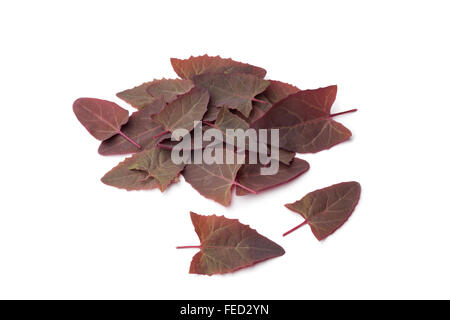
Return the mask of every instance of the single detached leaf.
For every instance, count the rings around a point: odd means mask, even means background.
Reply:
[[[242,166],[239,171],[237,177],[237,182],[248,188],[258,192],[286,183],[298,177],[309,169],[309,164],[305,161],[296,157],[290,165],[280,164],[278,172],[273,175],[261,175],[261,168],[264,167],[260,164],[247,164]],[[238,186],[236,188],[236,194],[240,196],[249,194],[250,192]]]
[[[117,155],[134,153],[144,149],[151,149],[159,140],[154,139],[152,138],[164,132],[162,126],[150,117],[156,112],[158,112],[166,105],[164,101],[160,100],[156,100],[142,109],[133,113],[130,117],[128,122],[122,127],[122,132],[141,146],[141,149],[138,148],[131,144],[121,135],[116,135],[102,142],[98,151],[102,155]]]
[[[180,96],[175,100],[164,107],[159,113],[152,116],[155,121],[161,124],[166,131],[172,132],[176,129],[186,129],[190,132],[194,127],[194,121],[201,121],[207,109],[209,98],[209,93],[204,89],[195,87],[188,92]]]
[[[171,151],[156,147],[137,153],[133,158],[133,162],[129,164],[129,169],[142,171],[147,173],[147,176],[154,178],[157,185],[160,190],[163,191],[174,181],[178,181],[178,177],[180,173],[184,168],[184,164],[176,164],[171,160]]]
[[[229,205],[231,201],[231,192],[232,188],[236,183],[236,175],[242,164],[236,163],[236,162],[229,164],[225,162],[226,152],[225,148],[221,150],[224,158],[223,164],[212,163],[207,165],[204,161],[200,164],[187,164],[182,174],[187,182],[202,195],[219,203],[225,206]]]
[[[99,140],[106,140],[112,136],[121,132],[121,126],[128,121],[128,111],[124,109],[112,102],[104,100],[91,98],[78,98],[73,105],[73,110],[77,118],[93,137]]]
[[[267,71],[261,68],[229,59],[225,59],[218,56],[212,57],[205,55],[204,56],[192,57],[183,60],[181,59],[171,58],[171,63],[176,73],[183,79],[191,79],[196,75],[207,73],[223,73],[227,74],[232,73],[244,73],[253,75],[263,79]]]
[[[327,118],[328,119],[318,119],[290,127],[283,127],[279,129],[279,147],[291,151],[301,153],[313,153],[328,149],[336,145],[349,139],[352,135],[351,131],[341,124],[331,119]]]
[[[130,191],[133,190],[147,190],[157,188],[156,181],[152,177],[148,177],[147,173],[143,171],[134,170],[130,170],[129,167],[134,161],[136,155],[135,155],[126,159],[111,170],[102,177],[101,181],[106,184],[112,186]]]
[[[246,117],[248,117],[252,110],[252,101],[256,95],[262,92],[270,85],[269,81],[261,79],[255,76],[247,74],[237,73],[226,74],[222,73],[205,73],[194,77],[193,80],[196,86],[207,89],[211,96],[211,103],[216,106],[220,107],[225,106],[231,109],[236,109]]]
[[[318,240],[323,240],[334,232],[346,222],[354,210],[359,200],[361,191],[360,183],[352,181],[353,182],[345,182],[337,184],[321,189],[309,193],[300,200],[290,204],[284,205],[289,209],[300,214],[306,220],[301,224],[283,235],[286,235],[307,223],[310,227],[313,233]]]
[[[236,219],[228,219],[222,216],[210,215],[212,216],[204,216],[191,212],[191,219],[201,243],[201,246],[191,246],[201,249],[193,258],[190,267],[189,273],[210,275],[217,274],[222,274],[236,271],[243,268],[249,267],[257,263],[276,257],[284,255],[284,249],[276,243],[261,235],[255,230],[241,223]],[[188,247],[177,247],[180,248],[190,248]]]
[[[160,80],[156,80],[144,83],[140,86],[117,93],[118,97],[138,109],[141,109],[145,107],[159,99],[165,102],[171,102],[179,95],[187,92],[195,86],[191,80],[173,79],[162,79]]]

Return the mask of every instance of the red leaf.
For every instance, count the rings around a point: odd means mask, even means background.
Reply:
[[[258,99],[254,99],[252,104],[253,108],[250,114],[247,118],[243,115],[242,114],[243,119],[244,117],[248,123],[252,123],[263,116],[272,106],[272,105],[269,101],[264,95],[264,94],[265,93],[261,94],[256,97]]]
[[[135,161],[135,155],[126,159],[122,162],[112,169],[102,177],[101,181],[106,184],[112,186],[130,191],[133,190],[148,190],[152,189],[157,188],[156,181],[145,172],[144,171],[132,170],[128,167]]]
[[[159,113],[152,116],[154,120],[162,125],[166,132],[172,132],[176,129],[182,128],[191,131],[194,127],[194,121],[201,121],[207,109],[209,98],[209,94],[205,89],[195,87],[188,92],[182,95],[164,107]]]
[[[179,145],[179,141],[175,141],[171,140],[171,136],[172,135],[168,134],[164,136],[162,136],[157,145],[162,148],[168,150],[172,150],[178,143]],[[212,143],[209,141],[202,141],[202,143],[199,147],[195,145],[195,140],[191,138],[191,146],[190,148],[185,146],[187,148],[184,150],[191,150],[189,151],[197,150],[201,150],[210,145]],[[210,127],[204,126],[202,126],[202,135],[204,135],[206,130]]]
[[[231,109],[236,109],[248,118],[252,109],[252,101],[256,95],[264,91],[269,86],[270,82],[248,74],[234,73],[230,74],[218,73],[206,73],[193,77],[193,80],[196,86],[206,89],[210,93],[211,99],[210,104],[220,107],[225,106]]]
[[[227,137],[226,129],[241,129],[245,131],[250,128],[246,121],[237,115],[232,113],[226,108],[220,108],[214,125],[210,124],[210,125],[219,130],[220,130],[225,138]],[[295,156],[295,153],[281,149],[279,149],[279,153],[278,160],[284,164],[289,165]],[[248,144],[246,140],[246,150],[250,149]],[[250,153],[258,151],[256,150],[250,150]],[[236,144],[236,139],[234,139],[234,140]]]
[[[128,121],[128,111],[124,109],[112,102],[104,100],[91,98],[78,98],[73,105],[73,110],[77,118],[93,137],[99,140],[105,140],[116,134],[121,133],[121,126]]]
[[[191,80],[171,79],[162,79],[160,80],[154,80],[150,82],[143,83],[142,85],[117,93],[117,97],[127,102],[137,109],[141,109],[151,104],[157,100],[161,100],[165,102],[171,102],[179,95],[187,92],[195,86]]]
[[[351,131],[341,124],[331,119],[316,119],[305,123],[290,127],[284,127],[279,129],[279,147],[292,151],[300,153],[314,153],[331,148],[336,145],[349,139],[352,135]]]
[[[298,177],[309,169],[309,163],[296,157],[290,165],[285,165],[281,163],[277,174],[273,175],[261,175],[260,170],[262,166],[261,164],[249,164],[242,166],[237,175],[237,182],[246,187],[259,193],[264,190],[286,183]],[[246,190],[238,186],[237,185],[236,192],[238,196],[246,195],[250,193]]]
[[[273,105],[271,109],[268,111],[260,118],[252,124],[252,128],[277,128],[297,125],[307,121],[330,116],[330,108],[335,99],[337,86],[329,86],[331,87],[321,88],[313,90],[304,90],[290,95]]]
[[[300,200],[290,204],[284,205],[289,209],[300,214],[305,220],[302,224],[285,233],[284,236],[299,228],[307,223],[310,227],[313,233],[318,240],[323,240],[334,232],[346,222],[354,210],[359,200],[361,191],[360,183],[352,181],[353,182],[345,182],[337,184],[321,189],[309,193]]]
[[[128,122],[122,127],[122,132],[135,141],[144,149],[148,149],[154,146],[159,141],[152,138],[160,134],[165,131],[160,124],[154,121],[151,117],[155,112],[159,112],[166,104],[161,100],[156,100],[156,101],[148,105],[143,109],[133,113],[130,117]],[[116,135],[102,142],[98,151],[102,155],[117,155],[134,153],[141,150],[131,144],[124,138],[120,135]]]
[[[198,248],[202,250],[193,257],[190,267],[189,273],[211,275],[233,272],[272,258],[284,255],[284,249],[269,239],[259,234],[256,230],[252,229],[247,225],[242,224],[236,219],[228,219],[222,216],[201,216],[191,211],[191,219],[201,243],[201,246],[185,246],[176,248]]]
[[[274,80],[270,80],[270,86],[261,94],[272,104],[273,104],[285,98],[290,95],[299,91],[300,91],[300,89],[290,84],[279,81]]]
[[[182,174],[187,182],[202,195],[219,203],[225,206],[229,205],[231,201],[231,192],[232,188],[236,183],[235,179],[237,173],[241,166],[241,164],[233,163],[235,164],[225,164],[227,163],[219,164],[214,163],[212,164],[203,163],[199,164],[187,164]],[[224,149],[223,151],[224,157],[226,152]]]
[[[208,106],[207,112],[205,114],[203,118],[204,121],[215,121],[219,112],[221,108],[211,104],[211,102]]]
[[[270,80],[270,84],[268,88],[262,93],[257,96],[256,95],[256,99],[261,101],[253,101],[253,110],[248,119],[249,124],[253,122],[264,115],[272,106],[274,104],[279,101],[296,92],[300,91],[300,89],[292,85],[280,81]]]
[[[205,55],[204,56],[192,57],[183,60],[181,59],[171,58],[171,63],[176,73],[183,79],[191,79],[196,75],[207,73],[223,73],[227,74],[232,73],[242,73],[254,75],[260,78],[264,78],[266,71],[261,68],[229,59],[225,59],[218,56],[212,57]]]
[[[133,162],[129,166],[129,170],[137,170],[145,172],[147,176],[154,178],[156,184],[161,191],[163,191],[172,183],[178,180],[178,176],[184,167],[184,163],[178,164],[173,163],[171,156],[171,152],[157,147],[137,153],[133,158]]]
[[[219,109],[215,123],[213,127],[221,131],[225,140],[227,135],[227,129],[240,129],[245,130],[249,129],[249,125],[245,120],[238,116],[230,112],[227,108],[224,107]]]
[[[279,147],[283,148],[287,150],[301,153],[318,152],[329,148],[350,138],[351,132],[341,124],[331,119],[333,117],[344,113],[356,111],[356,109],[350,110],[342,113],[330,114],[329,110],[335,98],[336,92],[336,86],[332,86],[313,90],[306,90],[297,92],[274,104],[270,110],[266,112],[263,116],[250,125],[252,128],[263,129],[279,129],[279,134],[280,138]]]

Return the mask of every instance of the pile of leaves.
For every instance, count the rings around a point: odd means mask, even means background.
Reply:
[[[81,98],[75,101],[73,108],[78,119],[95,138],[102,141],[98,151],[102,155],[117,155],[134,154],[107,173],[101,180],[106,184],[127,190],[156,189],[163,191],[171,184],[179,181],[180,174],[201,194],[226,206],[230,204],[232,189],[235,185],[239,196],[260,192],[292,180],[308,170],[310,165],[305,161],[295,157],[295,153],[310,153],[328,149],[350,138],[352,132],[332,118],[339,114],[332,114],[331,109],[336,97],[337,85],[311,90],[302,90],[292,85],[278,81],[264,79],[266,71],[258,67],[218,57],[210,57],[205,55],[184,60],[171,59],[173,67],[181,79],[167,79],[155,80],[118,93],[117,96],[139,110],[129,116],[127,111],[113,102],[90,98]],[[180,128],[190,131],[194,128],[194,121],[201,121],[224,132],[228,129],[279,129],[281,148],[279,158],[281,164],[279,172],[273,176],[264,176],[259,173],[260,164],[186,164],[177,165],[171,162],[171,132]]]
[[[101,141],[98,151],[101,155],[131,155],[103,176],[102,183],[126,190],[142,190],[157,189],[164,191],[172,184],[178,182],[181,173],[187,182],[201,194],[225,206],[230,204],[234,187],[238,196],[259,193],[297,178],[309,169],[308,162],[296,157],[296,153],[315,153],[332,147],[349,139],[353,133],[333,118],[356,109],[332,114],[331,109],[338,91],[336,85],[310,90],[302,90],[290,84],[279,81],[265,79],[266,69],[228,59],[204,55],[183,60],[172,58],[171,63],[179,78],[154,80],[118,93],[117,96],[138,110],[130,115],[127,110],[113,102],[94,98],[79,98],[72,104],[75,115],[92,136]],[[170,135],[177,129],[193,130],[197,120],[226,134],[226,129],[279,129],[280,165],[278,173],[269,176],[261,175],[260,171],[262,164],[239,163],[209,164],[175,164],[171,158],[171,151],[174,145]],[[285,253],[279,246],[238,221],[215,216],[206,217],[191,213],[191,217],[201,242],[201,252],[195,256],[191,266],[191,272],[206,274],[230,272]],[[301,200],[285,206],[305,217],[305,222],[300,225],[309,224],[315,236],[321,240],[333,232],[348,219],[359,199],[360,188],[358,183],[350,182],[336,185],[310,193]],[[192,150],[205,147],[192,145]]]

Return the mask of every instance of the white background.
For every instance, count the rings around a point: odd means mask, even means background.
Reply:
[[[450,298],[449,129],[450,22],[448,1],[141,1],[79,1],[2,1],[0,5],[0,95],[1,99],[0,234],[0,298],[224,298]],[[288,82],[305,89],[335,84],[339,87],[334,112],[356,107],[360,111],[338,118],[355,133],[351,141],[317,154],[298,155],[311,163],[310,171],[292,183],[256,196],[234,198],[231,206],[226,208],[204,198],[183,181],[162,194],[157,190],[146,192],[128,192],[101,184],[100,177],[124,157],[103,157],[97,154],[98,142],[87,133],[72,113],[72,102],[79,97],[96,97],[115,101],[128,108],[114,93],[156,78],[175,77],[169,57],[185,58],[206,53],[226,57],[267,68],[267,78]],[[286,255],[233,274],[212,277],[187,274],[194,250],[175,250],[175,246],[199,244],[189,217],[189,210],[202,214],[216,214],[239,219],[284,247]],[[282,206],[316,189],[347,180],[358,180],[362,186],[362,198],[353,215],[343,227],[320,244],[306,226],[285,238],[280,235],[303,220]]]

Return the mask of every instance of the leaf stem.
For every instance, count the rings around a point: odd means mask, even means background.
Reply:
[[[153,137],[153,139],[156,139],[170,132],[169,130],[166,130]]]
[[[349,113],[355,112],[359,109],[353,109],[345,111],[332,114],[331,113],[329,117],[333,117]]]
[[[214,128],[218,128],[217,127],[215,124],[208,121],[204,121],[203,119],[202,123]]]
[[[199,245],[195,246],[177,246],[176,249],[190,249],[192,248],[201,249],[201,246]]]
[[[149,179],[152,178],[152,175],[149,173],[146,177],[139,181],[144,182],[145,182]]]
[[[252,98],[252,101],[261,103],[265,104],[269,104],[270,103],[256,98]]]
[[[303,226],[303,225],[307,224],[307,220],[306,220],[299,225],[284,233],[283,236],[283,237],[289,234]]]
[[[234,185],[235,185],[245,190],[254,194],[257,194],[257,192],[241,184],[236,181],[234,181]]]
[[[142,149],[142,147],[126,135],[121,131],[119,130],[117,133],[119,134],[135,146],[140,149]]]

